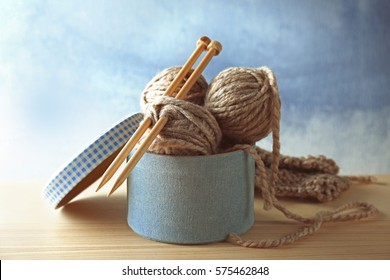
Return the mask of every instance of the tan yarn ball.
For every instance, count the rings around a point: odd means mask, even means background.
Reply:
[[[165,69],[153,77],[151,81],[147,84],[141,96],[141,105],[143,109],[146,104],[152,102],[156,97],[164,95],[166,90],[180,71],[181,67],[177,66],[174,66],[169,68]],[[203,105],[206,92],[208,88],[208,84],[205,78],[201,75],[194,85],[188,93],[186,99],[188,101],[196,104]],[[174,92],[173,97],[177,94],[193,71],[192,69],[186,76],[186,77],[179,85],[176,91]]]
[[[276,78],[270,69],[266,67],[256,68],[249,68],[235,67],[224,70],[213,79],[206,94],[205,101],[205,107],[214,115],[218,122],[224,135],[232,142],[242,144],[253,144],[257,141],[264,138],[271,132],[280,113],[280,102]]]
[[[155,124],[163,115],[169,119],[167,123],[147,151],[149,152],[168,155],[207,155],[217,153],[222,134],[218,124],[213,115],[207,110],[201,106],[204,102],[204,98],[208,85],[204,77],[202,75],[190,90],[185,100],[178,100],[173,97],[164,96],[165,92],[179,71],[181,67],[172,67],[162,71],[153,78],[146,87],[142,95],[141,100],[142,107],[146,117],[151,118]],[[175,93],[176,95],[184,83],[183,81]]]

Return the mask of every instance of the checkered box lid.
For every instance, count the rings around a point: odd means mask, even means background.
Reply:
[[[66,204],[102,176],[105,171],[109,166],[119,152],[121,147],[123,147],[138,127],[143,118],[143,113],[138,113],[125,119],[106,132],[84,150],[58,173],[43,190],[44,196],[54,208],[59,208]]]

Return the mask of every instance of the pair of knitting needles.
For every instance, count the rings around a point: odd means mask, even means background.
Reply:
[[[206,54],[175,97],[177,99],[185,99],[189,91],[198,79],[212,58],[220,53],[222,49],[222,45],[217,41],[211,41],[208,37],[203,36],[196,43],[196,48],[167,89],[165,93],[166,96],[172,96],[179,85],[186,77],[194,64],[199,58],[203,51],[207,50]],[[117,190],[121,186],[138,162],[168,121],[167,117],[162,116],[156,123],[148,135],[126,164],[124,169],[117,179],[108,195],[109,196]],[[124,161],[136,144],[141,138],[152,124],[152,120],[149,118],[145,118],[138,128],[103,175],[101,182],[96,191],[103,187],[113,176],[120,166]]]

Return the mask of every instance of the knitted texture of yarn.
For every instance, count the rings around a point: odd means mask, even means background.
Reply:
[[[204,103],[204,96],[208,88],[208,84],[203,76],[200,77],[187,95],[186,100],[180,100],[167,96],[163,96],[166,90],[179,71],[181,67],[171,67],[156,75],[146,87],[141,98],[141,103],[146,117],[150,117],[154,123],[162,116],[168,117],[169,121],[149,148],[148,151],[154,153],[172,155],[207,155],[217,153],[218,146],[222,135],[219,125],[211,113],[200,105]],[[183,81],[173,95],[176,95],[184,83]]]

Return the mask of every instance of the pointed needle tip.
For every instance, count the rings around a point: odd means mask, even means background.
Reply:
[[[95,191],[96,192],[98,192],[105,184],[106,183],[102,180],[99,185]]]
[[[113,188],[107,195],[107,197],[110,197],[113,193],[115,190]]]
[[[112,195],[122,184],[124,182],[120,179],[122,178],[118,178],[116,182],[115,182],[108,195],[108,196]]]

